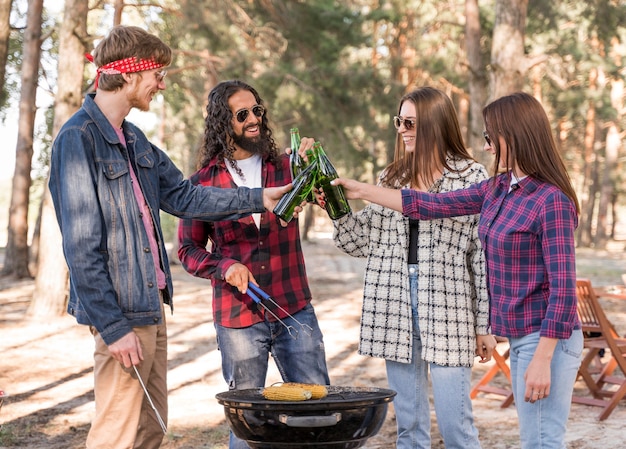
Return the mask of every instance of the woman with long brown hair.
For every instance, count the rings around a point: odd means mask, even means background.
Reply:
[[[470,391],[471,369],[477,354],[483,363],[489,360],[496,341],[488,332],[489,301],[486,287],[484,259],[477,233],[478,214],[459,219],[445,218],[428,221],[411,220],[400,213],[377,205],[368,205],[362,210],[334,221],[334,240],[339,249],[355,257],[367,257],[359,354],[385,359],[389,387],[398,391],[393,403],[396,416],[398,449],[429,449],[431,445],[430,429],[429,370],[438,426],[447,449],[481,449],[473,418]],[[380,176],[380,186],[396,189],[406,188],[435,192],[446,192],[464,188],[487,178],[487,170],[473,159],[465,147],[453,103],[445,93],[432,87],[421,87],[406,94],[401,100],[394,122],[397,132],[394,159]]]

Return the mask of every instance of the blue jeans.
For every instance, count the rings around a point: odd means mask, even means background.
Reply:
[[[413,340],[412,363],[403,363],[386,360],[386,366],[389,387],[397,392],[393,402],[397,424],[397,449],[431,449],[430,426],[430,414],[428,384],[428,371],[430,367],[435,410],[438,424],[446,449],[477,449],[481,448],[478,438],[478,431],[473,423],[472,405],[469,393],[471,386],[471,368],[443,366],[423,361],[421,357],[422,346],[419,331],[417,308],[417,267],[409,264],[409,274],[413,321]]]
[[[569,339],[559,340],[555,349],[551,363],[551,376],[550,395],[546,398],[533,403],[525,402],[524,397],[526,387],[524,377],[525,373],[539,343],[539,331],[523,337],[510,339],[510,361],[513,391],[519,420],[521,445],[523,449],[565,449],[565,439],[566,427],[570,409],[573,389],[581,359],[583,347],[583,336],[581,330],[575,330]]]
[[[289,382],[313,383],[326,385],[330,384],[327,368],[322,334],[312,305],[308,304],[305,308],[293,315],[294,319],[286,318],[282,321],[298,331],[298,338],[293,338],[281,323],[268,320],[245,328],[227,328],[215,323],[218,347],[221,353],[223,376],[230,389],[245,389],[265,386],[270,352],[274,360],[283,380]],[[231,431],[229,449],[241,449],[248,448],[246,442],[234,436]],[[313,329],[310,336],[305,332],[295,320],[309,326]]]

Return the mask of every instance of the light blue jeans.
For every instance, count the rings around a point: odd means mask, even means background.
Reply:
[[[417,310],[417,270],[415,265],[409,265],[409,273],[413,321],[413,340],[412,363],[403,363],[386,360],[386,366],[389,387],[397,392],[393,402],[397,424],[397,449],[430,449],[431,443],[430,430],[431,426],[428,385],[429,386],[428,372],[429,368],[431,377],[435,410],[439,429],[444,441],[446,449],[481,449],[477,430],[474,424],[471,400],[469,396],[471,385],[471,368],[443,366],[423,361],[421,357],[422,344],[420,340]]]
[[[245,328],[235,329],[215,324],[218,347],[221,353],[223,376],[230,389],[245,389],[265,386],[270,352],[284,382],[314,383],[326,385],[330,384],[326,362],[325,351],[322,334],[312,305],[308,304],[305,308],[294,314],[293,318],[286,318],[282,321],[299,332],[297,338],[293,338],[280,322],[265,321]],[[247,449],[248,445],[230,432],[229,449]],[[303,330],[298,322],[310,326],[313,330],[310,335]]]
[[[522,449],[565,449],[565,437],[567,422],[570,410],[573,389],[581,359],[583,347],[583,336],[581,330],[575,330],[569,339],[559,340],[555,349],[551,365],[551,376],[550,395],[546,398],[532,403],[524,401],[525,387],[524,375],[539,343],[539,331],[520,338],[510,338],[510,361],[513,391],[519,420],[521,444]]]

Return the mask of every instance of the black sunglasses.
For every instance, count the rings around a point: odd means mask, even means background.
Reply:
[[[262,117],[265,113],[265,108],[261,105],[255,105],[255,106],[238,110],[235,114],[235,116],[238,122],[241,123],[245,122],[249,115],[250,111],[258,118]]]
[[[403,124],[406,129],[407,130],[411,130],[415,127],[416,123],[416,119],[412,119],[404,118],[400,116],[394,116],[393,121],[393,123],[396,129],[399,129],[402,124]]]
[[[485,130],[484,132],[483,130],[483,136],[488,146],[492,146],[492,142],[490,137]]]

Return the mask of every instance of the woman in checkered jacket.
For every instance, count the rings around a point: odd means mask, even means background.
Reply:
[[[362,210],[334,221],[334,240],[337,247],[354,257],[367,257],[359,354],[385,359],[389,386],[398,393],[394,400],[397,425],[397,449],[430,448],[429,368],[432,384],[435,410],[439,429],[447,448],[470,449],[480,448],[469,395],[472,365],[477,354],[483,362],[489,360],[496,343],[488,328],[489,304],[485,278],[484,255],[477,235],[478,215],[427,221],[411,220],[400,212],[371,203]],[[423,87],[406,94],[400,101],[398,116],[394,117],[397,137],[393,162],[382,173],[379,185],[396,189],[405,188],[434,192],[445,192],[464,188],[488,178],[485,168],[473,160],[464,145],[453,103],[446,94],[435,88]]]

